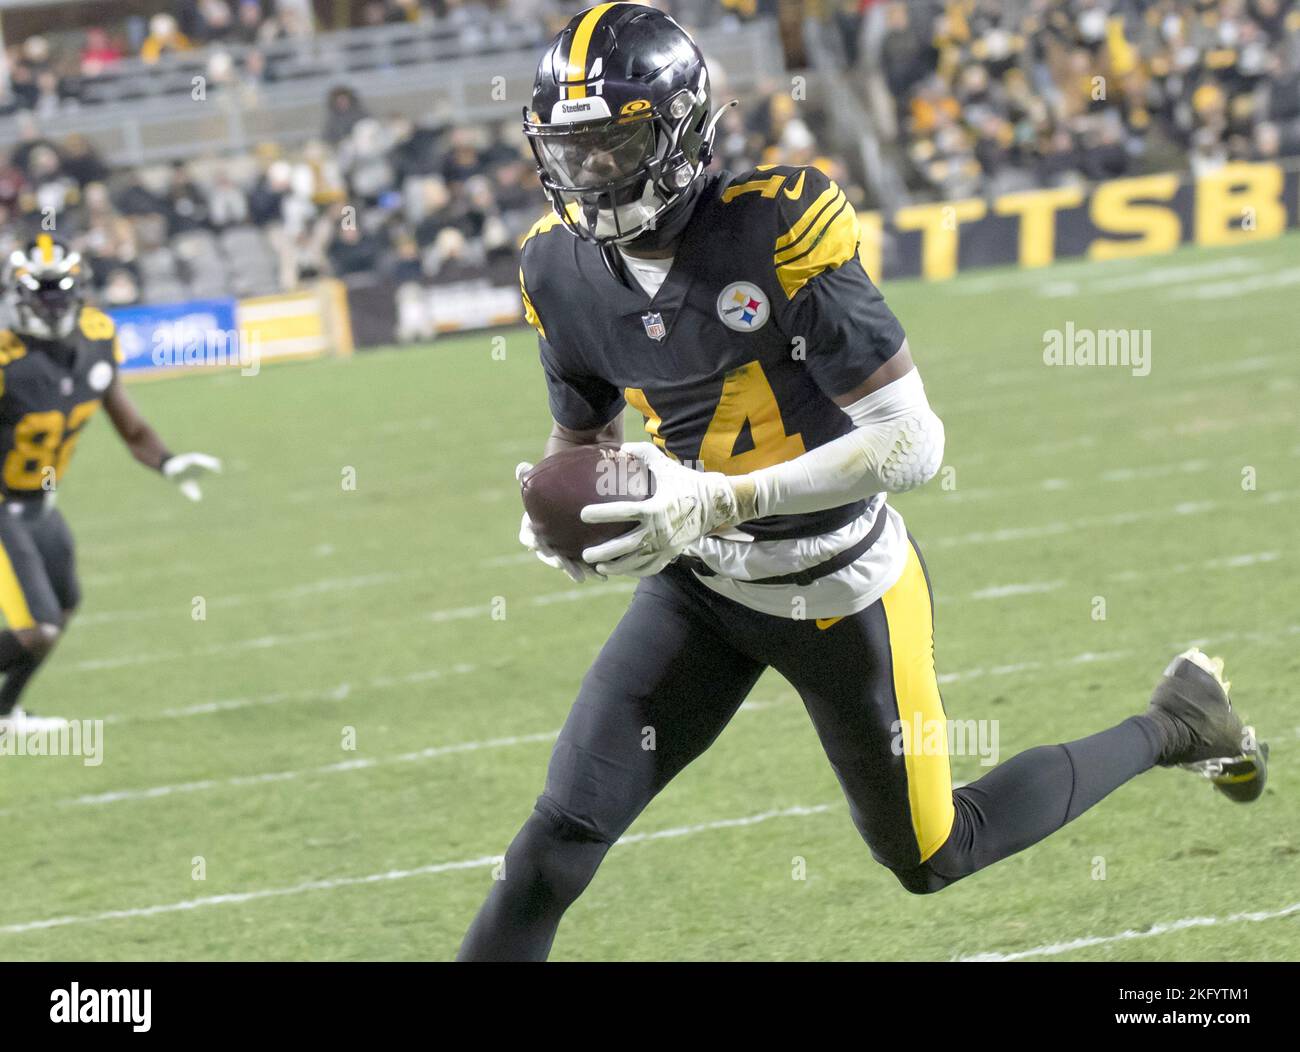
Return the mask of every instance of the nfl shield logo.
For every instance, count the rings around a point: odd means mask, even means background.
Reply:
[[[666,334],[666,328],[663,322],[661,314],[656,312],[643,315],[642,320],[647,336],[656,341],[662,341]]]

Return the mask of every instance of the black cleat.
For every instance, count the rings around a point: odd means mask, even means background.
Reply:
[[[1268,747],[1256,740],[1253,728],[1243,724],[1231,705],[1228,692],[1231,685],[1223,679],[1223,661],[1210,658],[1194,647],[1172,660],[1155,689],[1146,715],[1158,725],[1166,739],[1157,762],[1163,766],[1180,766],[1210,780],[1215,787],[1236,802],[1251,802],[1261,796],[1266,782]]]
[[[1209,779],[1215,787],[1231,800],[1242,803],[1252,802],[1262,795],[1267,781],[1267,764],[1269,749],[1267,743],[1258,743],[1255,750],[1242,756],[1205,761],[1184,765],[1186,769]],[[1247,727],[1245,731],[1253,737],[1253,728]]]

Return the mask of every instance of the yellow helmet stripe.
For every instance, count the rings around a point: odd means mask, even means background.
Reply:
[[[36,244],[41,257],[42,264],[47,265],[52,264],[54,260],[53,253],[54,243],[52,238],[47,232],[37,235]]]
[[[566,81],[580,81],[586,78],[587,59],[590,42],[595,29],[603,15],[611,8],[618,5],[612,2],[598,5],[589,10],[577,27],[569,51],[566,75]],[[586,97],[586,85],[577,85],[568,88],[568,99],[578,99]]]

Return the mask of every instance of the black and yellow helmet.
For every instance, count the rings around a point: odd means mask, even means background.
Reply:
[[[5,295],[12,329],[21,334],[41,339],[64,339],[72,333],[85,300],[87,269],[79,254],[45,232],[21,248],[11,252],[5,274]]]
[[[542,184],[555,211],[574,232],[585,239],[604,244],[662,240],[680,215],[687,214],[710,158],[717,115],[710,116],[710,85],[704,58],[694,41],[672,18],[658,10],[632,3],[603,3],[576,15],[543,54],[535,80],[531,107],[524,109],[524,130],[534,151]]]

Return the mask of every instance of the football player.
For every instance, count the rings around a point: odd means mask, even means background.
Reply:
[[[0,608],[6,624],[0,635],[0,734],[44,729],[64,721],[25,712],[18,699],[67,627],[80,599],[72,534],[54,498],[83,429],[102,403],[115,429],[137,460],[173,481],[190,500],[200,500],[198,474],[221,470],[218,459],[201,453],[171,454],[129,399],[117,372],[120,359],[113,320],[85,302],[88,273],[78,254],[46,233],[11,255],[3,277],[10,328],[0,330]]]
[[[578,444],[620,442],[625,404],[642,413],[651,442],[623,446],[648,464],[657,487],[650,499],[587,506],[586,522],[631,521],[635,529],[567,561],[540,547],[525,515],[520,540],[577,580],[596,574],[640,577],[631,605],[586,675],[552,754],[543,793],[507,852],[504,878],[495,883],[460,947],[461,959],[544,959],[563,913],[588,884],[603,857],[657,792],[715,739],[765,669],[776,668],[800,693],[870,851],[911,893],[931,893],[1040,840],[1152,765],[1192,765],[1240,800],[1262,790],[1266,756],[1230,706],[1221,663],[1193,650],[1172,659],[1144,712],[1082,740],[1030,749],[962,788],[953,789],[946,748],[896,747],[899,726],[947,726],[934,669],[931,593],[920,551],[886,497],[925,484],[941,466],[945,430],[928,401],[902,328],[859,262],[859,225],[843,191],[816,168],[769,165],[741,174],[708,171],[716,120],[705,62],[691,38],[666,14],[631,3],[605,3],[577,15],[543,54],[524,126],[553,212],[536,224],[522,247],[521,287],[526,317],[536,330],[554,424],[545,454]],[[646,727],[655,728],[654,749],[643,747]]]

